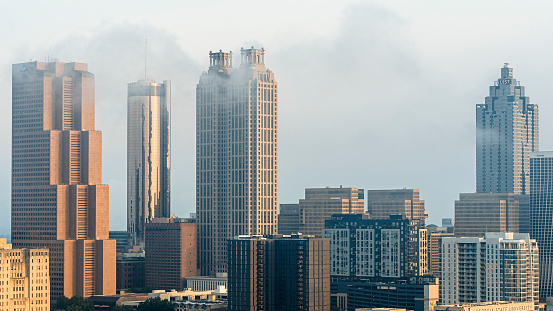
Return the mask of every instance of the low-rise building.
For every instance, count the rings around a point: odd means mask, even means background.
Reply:
[[[206,277],[204,276],[186,277],[187,287],[194,291],[202,291],[215,290],[221,286],[228,287],[228,280],[227,273],[217,273],[215,277]]]
[[[11,244],[7,242],[6,238],[0,238],[0,311],[46,311],[50,310],[50,284],[49,261],[49,249],[13,249]]]
[[[451,305],[438,305],[434,307],[434,311],[531,311],[535,310],[536,305],[532,302],[486,302],[465,304]]]

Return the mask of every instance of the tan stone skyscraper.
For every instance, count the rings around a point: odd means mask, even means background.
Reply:
[[[241,49],[242,62],[238,70],[232,71],[232,53],[220,52],[210,53],[210,66],[208,72],[203,73],[197,86],[196,99],[197,105],[196,140],[196,200],[198,228],[198,264],[202,275],[214,275],[218,272],[227,272],[227,240],[238,235],[258,235],[275,234],[277,229],[277,83],[271,70],[266,68],[264,62],[264,49],[252,49]]]
[[[102,168],[102,133],[94,130],[95,114],[95,88],[94,75],[88,71],[88,64],[55,62],[45,63],[35,62],[13,64],[12,71],[12,241],[14,247],[37,248],[50,248],[50,269],[51,297],[55,299],[62,294],[69,297],[76,295],[82,296],[115,294],[115,240],[109,240],[109,186],[101,184]]]
[[[127,230],[130,241],[129,247],[137,245],[144,246],[144,240],[145,224],[150,222],[155,217],[170,218],[170,115],[171,85],[169,80],[159,83],[149,80],[141,80],[136,82],[128,84],[127,129]]]

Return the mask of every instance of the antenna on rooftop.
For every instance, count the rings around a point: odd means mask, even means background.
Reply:
[[[145,80],[147,80],[147,37],[146,35],[145,44]]]

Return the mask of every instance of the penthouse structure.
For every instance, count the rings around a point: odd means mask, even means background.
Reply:
[[[12,217],[11,238],[15,248],[48,248],[50,252],[50,274],[51,298],[55,299],[61,295],[69,297],[76,295],[83,296],[115,294],[115,276],[116,240],[109,240],[109,186],[102,184],[102,133],[95,130],[95,84],[94,75],[88,71],[87,63],[40,62],[17,63],[12,66]]]

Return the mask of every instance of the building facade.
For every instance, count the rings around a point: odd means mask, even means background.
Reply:
[[[364,213],[364,190],[356,188],[309,188],[305,189],[305,198],[299,200],[299,204],[281,204],[281,213],[279,216],[279,223],[278,225],[280,234],[291,234],[299,232],[306,235],[321,236],[325,227],[325,221],[335,214],[351,214]]]
[[[116,271],[117,275],[116,280],[116,289],[119,290],[140,289],[145,288],[145,257],[123,257],[117,258],[116,265]]]
[[[49,263],[49,249],[13,249],[11,244],[7,243],[5,238],[0,238],[0,311],[50,311],[50,286]]]
[[[451,232],[447,231],[440,231],[428,232],[428,274],[437,277],[441,277],[441,249],[442,239],[445,237],[454,237],[453,229]]]
[[[127,252],[129,248],[128,245],[129,239],[127,231],[109,231],[109,238],[115,240],[116,242],[116,251],[118,254]]]
[[[201,75],[196,91],[196,203],[198,227],[199,267],[203,276],[213,276],[218,272],[225,273],[227,265],[227,240],[238,235],[258,235],[275,234],[277,230],[277,95],[277,84],[273,72],[264,66],[264,49],[241,49],[242,62],[238,70],[232,70],[232,53],[218,52],[210,53],[210,69]]]
[[[424,277],[412,277],[389,283],[360,281],[354,280],[343,281],[335,280],[331,281],[331,306],[337,306],[340,310],[357,311],[363,308],[399,308],[417,311],[432,311],[436,305],[439,299],[439,291],[438,278],[426,276]]]
[[[485,238],[471,238],[467,237],[457,238],[442,238],[442,271],[440,281],[440,304],[460,304],[497,301],[522,302],[538,302],[539,274],[539,254],[536,241],[530,238],[529,233],[486,233]]]
[[[186,277],[197,275],[197,230],[196,223],[190,219],[168,218],[154,218],[151,222],[146,224],[145,257],[145,285],[155,290],[181,290],[186,287]]]
[[[331,265],[330,273],[333,279],[361,279],[371,281],[392,281],[403,278],[415,276],[422,276],[428,274],[427,243],[427,230],[421,221],[407,219],[402,215],[393,215],[386,219],[369,219],[367,214],[351,214],[347,215],[334,215],[331,219],[326,221],[326,226],[323,236],[330,239]]]
[[[76,295],[86,297],[96,294],[115,294],[115,282],[116,240],[109,240],[109,187],[102,184],[102,132],[94,130],[95,118],[95,86],[94,75],[88,71],[87,64],[54,62],[46,63],[36,61],[27,63],[13,64],[12,70],[12,244],[18,248],[48,248],[50,252],[51,299],[55,299],[62,294],[68,297]]]
[[[299,310],[330,311],[330,271],[329,267],[330,251],[329,239],[309,237],[298,235],[290,236],[242,236],[228,241],[229,264],[228,269],[228,310],[246,310],[250,311],[259,310]]]
[[[518,195],[511,193],[460,193],[459,200],[455,201],[455,237],[483,237],[486,232],[520,232],[522,227],[528,232],[528,214],[529,204],[528,195]]]
[[[390,190],[368,190],[366,198],[367,204],[367,211],[373,219],[388,219],[390,215],[404,215],[408,219],[424,220],[428,217],[424,205],[424,200],[419,200],[419,189],[394,189]]]
[[[140,80],[128,84],[127,129],[127,230],[129,234],[129,247],[138,245],[144,246],[144,227],[153,217],[170,218],[170,124],[171,98],[171,85],[169,80],[159,83],[149,80]]]
[[[527,194],[529,190],[529,179],[530,169],[529,156],[530,152],[539,150],[538,106],[530,103],[529,97],[525,96],[525,88],[513,77],[513,68],[506,62],[501,71],[501,76],[490,88],[490,94],[485,99],[485,103],[476,106],[476,181],[478,193],[504,193]]]
[[[539,287],[540,298],[553,297],[553,191],[553,151],[531,153],[530,158],[530,212],[531,236],[538,244],[540,251],[540,256],[539,260],[540,266],[539,278],[540,282]]]

